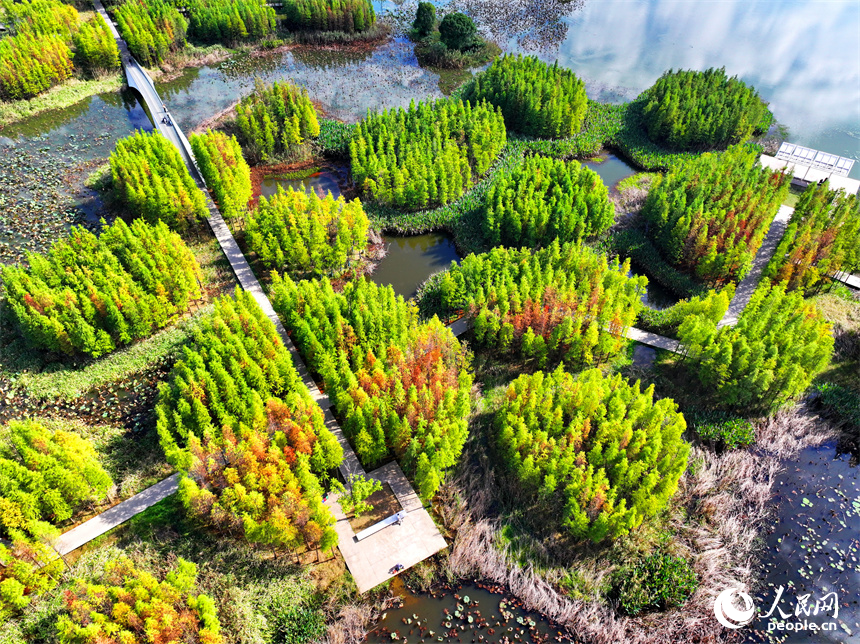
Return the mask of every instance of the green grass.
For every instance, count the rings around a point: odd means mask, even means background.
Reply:
[[[106,77],[92,80],[83,80],[74,78],[34,98],[9,102],[0,102],[0,128],[10,124],[33,116],[46,111],[68,107],[84,99],[97,94],[118,91],[122,85],[122,76],[120,72]]]

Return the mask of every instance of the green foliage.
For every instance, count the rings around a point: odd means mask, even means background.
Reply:
[[[258,162],[268,162],[277,155],[287,155],[308,138],[320,136],[320,129],[315,110],[305,90],[287,81],[276,82],[269,87],[256,78],[254,92],[241,100],[237,106],[237,124],[241,133],[242,142],[250,157]]]
[[[70,237],[55,244],[47,255],[28,254],[29,269],[10,266],[1,269],[7,300],[20,330],[26,340],[37,347],[67,354],[84,353],[97,357],[134,340],[146,337],[168,324],[187,309],[190,301],[200,297],[200,269],[192,253],[180,238],[162,223],[151,226],[138,219],[129,226],[119,219],[98,237],[82,228],[74,228]]]
[[[279,644],[304,644],[315,641],[319,641],[326,632],[326,624],[325,615],[321,610],[298,606],[282,606],[278,612],[270,617],[269,621],[275,621],[273,641]]]
[[[644,93],[643,119],[651,140],[683,150],[723,147],[748,140],[753,134],[766,131],[774,118],[756,91],[735,77],[727,78],[724,68],[701,71],[670,70],[663,74],[652,87]]]
[[[608,197],[608,192],[597,173],[575,161],[566,162],[533,155],[508,172],[498,173],[484,196],[483,225],[488,244],[492,246],[534,247],[545,245],[557,238],[561,242],[578,242],[603,232],[614,222],[614,207]]]
[[[364,31],[369,29],[375,24],[376,16],[370,0],[284,0],[285,25],[289,30],[332,31],[351,33]]]
[[[737,146],[723,153],[709,153],[674,166],[665,176],[656,178],[642,211],[643,216],[653,230],[653,238],[669,261],[692,269],[702,279],[719,281],[742,279],[750,269],[754,258],[788,190],[790,177],[756,165],[757,153],[752,148]]]
[[[78,579],[75,588],[65,595],[65,613],[58,619],[56,628],[61,644],[144,644],[150,642],[186,642],[190,644],[221,644],[223,640],[214,600],[207,595],[195,593],[197,578],[197,565],[178,557],[174,568],[159,582],[155,576],[137,568],[128,557],[124,556],[107,563],[100,585]]]
[[[186,4],[189,14],[188,34],[197,40],[205,42],[233,44],[246,40],[258,40],[274,34],[276,27],[276,15],[274,9],[266,5],[265,0],[189,0]]]
[[[407,473],[413,476],[424,499],[432,498],[441,482],[443,472],[457,462],[467,436],[472,381],[466,352],[450,331],[436,319],[420,325],[414,306],[395,296],[391,287],[380,287],[365,279],[346,283],[341,293],[336,293],[328,280],[296,282],[274,274],[272,291],[273,303],[311,369],[319,374],[339,416],[344,431],[367,468],[377,465],[393,452]]]
[[[646,306],[642,308],[637,319],[637,328],[672,337],[676,337],[678,328],[687,317],[700,315],[714,324],[718,323],[724,316],[728,309],[729,304],[735,293],[735,287],[733,283],[719,291],[709,290],[706,294],[682,300],[668,308],[660,310],[655,310]]]
[[[219,131],[208,130],[205,134],[191,134],[190,143],[198,166],[207,186],[211,189],[220,210],[225,217],[231,217],[245,211],[252,196],[250,168],[243,157],[241,148],[235,137],[227,135]]]
[[[718,329],[715,323],[701,315],[688,317],[680,326],[679,338],[685,347],[686,355],[694,359],[699,378],[703,385],[716,392],[719,399],[727,405],[741,409],[776,407],[795,397],[807,388],[814,377],[828,365],[834,344],[829,325],[822,317],[813,304],[804,302],[801,292],[786,293],[785,285],[772,286],[765,280],[757,289],[734,327],[725,326]]]
[[[179,50],[184,46],[188,22],[175,7],[164,0],[130,0],[116,7],[114,17],[119,31],[133,56],[143,65],[152,66],[157,65],[165,61],[171,53]]]
[[[36,36],[57,35],[61,37],[64,42],[69,42],[79,23],[79,14],[75,8],[57,0],[23,0],[17,1],[3,0],[2,6],[4,18],[2,22],[15,34],[29,33]]]
[[[556,63],[551,66],[532,56],[506,55],[493,63],[487,71],[479,75],[464,89],[463,98],[473,103],[483,100],[501,108],[507,128],[521,133],[539,137],[560,138],[573,136],[580,131],[588,104],[584,83],[569,70],[561,67]]]
[[[413,30],[418,37],[424,37],[430,34],[436,28],[436,10],[434,5],[429,2],[419,2],[415,20],[412,26]]]
[[[625,565],[616,573],[614,593],[617,599],[620,612],[633,616],[646,612],[680,606],[694,593],[698,586],[698,578],[690,563],[684,558],[666,553],[655,552],[631,564]]]
[[[473,174],[481,175],[486,172],[505,144],[505,129],[502,115],[484,102],[474,107],[461,101],[440,100],[433,102],[411,103],[408,110],[399,109],[368,115],[359,125],[350,142],[351,174],[356,184],[380,202],[411,209],[426,207],[433,204],[444,204],[461,195],[473,184]]]
[[[526,358],[533,358],[542,369],[550,360],[579,364],[600,362],[619,352],[626,344],[625,331],[633,323],[641,306],[641,294],[648,281],[642,277],[628,278],[629,264],[608,264],[605,256],[573,244],[561,245],[555,240],[549,247],[533,253],[527,249],[518,250],[498,248],[482,255],[470,255],[422,291],[419,306],[424,315],[440,313],[446,316],[459,310],[474,320],[475,343],[497,351],[514,350]]]
[[[346,486],[335,479],[332,483],[332,491],[339,494],[338,502],[345,515],[353,514],[356,518],[373,510],[373,505],[365,500],[375,492],[382,490],[382,483],[376,479],[367,479],[362,475],[350,475]]]
[[[323,199],[303,191],[284,190],[280,189],[269,199],[260,199],[258,209],[248,217],[246,237],[249,248],[256,252],[263,264],[271,269],[317,275],[331,274],[344,268],[366,250],[369,225],[368,219],[358,198],[348,203],[341,195],[336,201],[330,193]]]
[[[322,502],[322,488],[319,479],[343,460],[342,448],[325,425],[321,409],[314,403],[294,368],[288,349],[251,294],[237,289],[235,298],[223,297],[216,301],[214,313],[198,323],[167,383],[161,384],[156,410],[158,434],[168,461],[182,472],[179,495],[188,513],[220,531],[243,535],[247,540],[273,548],[332,547],[336,541],[331,514]]]
[[[687,414],[687,418],[702,441],[709,442],[720,448],[728,450],[747,447],[755,442],[755,429],[751,422],[743,418],[718,410],[709,410],[705,412],[697,410]]]
[[[799,288],[807,290],[819,285],[827,276],[831,276],[840,271],[850,272],[860,266],[860,199],[855,195],[847,195],[842,191],[830,191],[828,183],[810,185],[799,199],[785,233],[763,275],[778,282],[787,281],[790,289]]]
[[[36,421],[13,421],[0,430],[0,617],[4,618],[25,608],[32,597],[55,586],[64,565],[43,541],[58,535],[51,524],[68,520],[76,508],[86,501],[101,501],[114,484],[100,464],[95,450],[91,444],[74,433],[58,430],[52,431]]]
[[[204,218],[208,214],[204,196],[193,180],[179,152],[173,144],[156,131],[152,133],[137,132],[118,141],[110,157],[111,174],[115,190],[133,215],[140,216],[152,223],[162,220],[173,229],[183,230],[198,218]]]
[[[60,35],[51,34],[39,36],[27,32],[16,35],[0,38],[0,100],[17,100],[31,98],[60,83],[70,77],[73,69],[70,50]]]
[[[502,405],[495,415],[496,441],[500,458],[524,490],[538,499],[542,506],[553,510],[563,528],[575,539],[590,539],[595,542],[625,534],[665,507],[677,488],[679,480],[687,465],[689,446],[681,437],[687,425],[672,399],[653,400],[653,385],[641,393],[638,382],[631,386],[619,375],[605,378],[598,369],[587,370],[575,378],[560,367],[554,373],[519,376],[509,387]]]
[[[440,40],[450,49],[454,49],[464,51],[475,44],[477,29],[472,19],[463,13],[455,12],[447,15],[443,18],[439,26]]]
[[[119,50],[115,39],[100,14],[95,14],[92,20],[82,23],[79,30],[73,37],[75,51],[74,58],[76,66],[93,76],[120,69]]]
[[[838,384],[826,382],[815,385],[815,390],[819,396],[818,401],[828,415],[838,422],[842,423],[855,430],[860,430],[860,396],[853,390]]]
[[[320,131],[316,142],[322,154],[327,157],[331,157],[346,158],[349,154],[349,144],[356,129],[355,125],[345,123],[328,119],[323,119],[320,123]]]

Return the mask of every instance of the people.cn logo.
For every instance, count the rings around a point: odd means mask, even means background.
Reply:
[[[717,620],[724,626],[731,629],[736,629],[741,628],[749,623],[753,618],[755,614],[755,608],[752,598],[747,594],[736,588],[727,588],[718,595],[714,604],[714,612]],[[735,595],[742,599],[744,603],[744,607],[741,611],[735,607],[733,603],[733,599]]]

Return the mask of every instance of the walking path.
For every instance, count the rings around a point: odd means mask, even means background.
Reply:
[[[718,327],[728,326],[736,324],[742,311],[745,309],[758,285],[763,271],[771,259],[786,229],[794,209],[783,205],[779,209],[753,261],[752,268],[744,279],[738,284],[733,298],[729,305],[727,312],[719,323]]]
[[[60,555],[64,555],[118,526],[134,516],[142,512],[177,491],[179,479],[179,474],[174,474],[167,478],[135,495],[76,527],[60,536],[54,543],[54,547]]]
[[[129,87],[136,89],[149,110],[157,130],[177,147],[196,183],[206,196],[209,223],[242,288],[251,293],[263,311],[272,322],[290,352],[298,373],[313,398],[324,412],[326,426],[335,436],[343,448],[344,459],[339,469],[347,483],[352,475],[365,475],[364,470],[333,414],[329,397],[320,391],[296,348],[211,197],[194,160],[193,153],[185,136],[162,102],[151,79],[131,55],[107,14],[100,0],[93,0],[95,7],[106,21],[119,45]],[[413,506],[404,524],[411,529],[390,532],[388,528],[358,544],[341,543],[341,551],[360,589],[366,591],[392,575],[379,572],[377,564],[393,556],[401,558],[396,562],[408,567],[430,556],[447,545],[398,466],[397,472],[391,475],[405,501]],[[55,545],[61,554],[65,554],[115,527],[176,491],[180,475],[176,474],[75,528],[58,539]],[[363,565],[359,561],[375,562],[373,566]],[[348,559],[344,551],[352,553]],[[349,566],[351,559],[356,567]]]

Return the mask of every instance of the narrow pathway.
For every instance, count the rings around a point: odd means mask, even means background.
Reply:
[[[737,285],[734,297],[730,303],[727,311],[717,327],[727,326],[736,324],[741,313],[748,304],[760,281],[762,272],[772,257],[787,227],[789,221],[794,211],[791,207],[782,205],[779,209],[773,221],[761,246],[755,256],[751,270],[743,280]]]
[[[176,492],[178,488],[179,474],[174,474],[150,487],[63,534],[55,541],[54,546],[60,555],[65,555],[92,540],[104,534]]]

